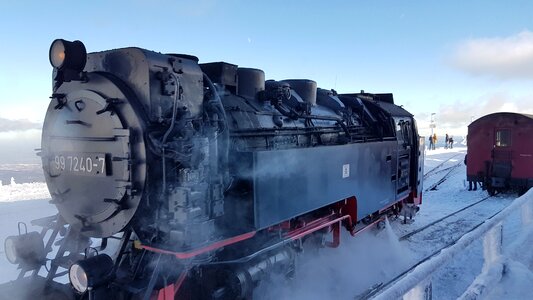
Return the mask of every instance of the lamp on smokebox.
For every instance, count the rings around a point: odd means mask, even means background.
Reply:
[[[52,42],[49,52],[49,57],[51,65],[55,68],[61,71],[66,70],[70,70],[80,72],[84,69],[87,59],[87,54],[85,46],[82,42],[77,40],[72,42],[61,39],[57,39]]]
[[[37,266],[42,264],[46,259],[47,253],[45,249],[43,240],[41,236],[38,232],[28,232],[30,233],[20,234],[16,236],[9,236],[5,239],[4,248],[7,260],[13,264],[20,264],[26,266]]]
[[[99,254],[76,262],[69,267],[69,280],[74,289],[80,293],[84,293],[104,284],[110,280],[114,264],[112,258],[105,254]]]

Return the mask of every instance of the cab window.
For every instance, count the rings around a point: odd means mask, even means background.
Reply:
[[[396,119],[396,135],[399,143],[410,143],[411,141],[410,126],[410,122],[408,121],[403,120],[399,119]]]

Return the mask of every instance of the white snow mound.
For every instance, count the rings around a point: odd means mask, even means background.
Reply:
[[[0,202],[11,202],[25,200],[47,199],[52,198],[45,183],[38,182],[30,183],[17,184],[13,178],[11,178],[11,183],[8,185],[2,185],[2,182],[0,180]]]

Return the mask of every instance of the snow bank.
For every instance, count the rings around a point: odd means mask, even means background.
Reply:
[[[11,178],[11,183],[8,185],[2,185],[2,182],[0,180],[0,202],[9,202],[25,200],[47,199],[51,197],[47,187],[45,183],[29,183],[17,184],[13,178]]]
[[[511,260],[506,260],[504,273],[501,283],[493,287],[493,289],[484,299],[490,300],[509,299],[532,299],[533,295],[532,287],[533,285],[533,273],[529,267],[521,263]],[[529,247],[523,249],[529,249],[530,245]]]
[[[487,300],[508,299],[531,299],[533,295],[533,291],[530,286],[533,286],[533,251],[528,251],[533,243],[533,224],[524,227],[522,232],[504,251],[502,255],[488,267],[488,269],[479,276],[464,294],[459,298],[465,300],[482,298]]]

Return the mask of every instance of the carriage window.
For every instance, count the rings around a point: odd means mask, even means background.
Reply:
[[[511,145],[511,133],[509,129],[502,129],[496,131],[496,138],[495,145],[498,147],[506,147]]]

